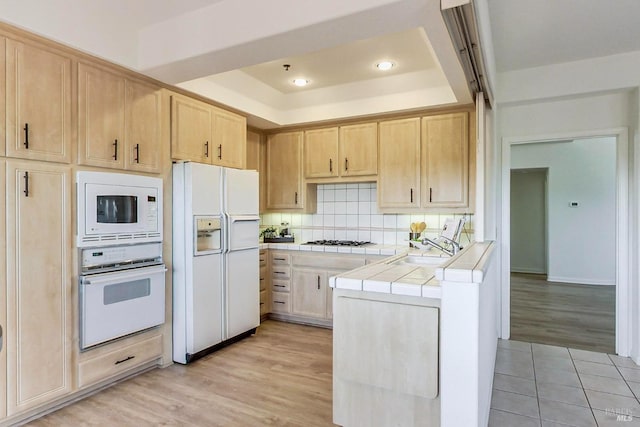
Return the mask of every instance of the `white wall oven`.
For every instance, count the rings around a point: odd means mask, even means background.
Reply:
[[[80,346],[82,350],[118,338],[162,324],[165,319],[165,266],[162,261],[162,243],[157,243],[135,245],[88,248],[80,250],[81,264],[79,285],[80,311]]]
[[[82,171],[77,173],[78,209],[78,218],[77,241],[78,247],[98,246],[162,241],[162,180],[158,178],[127,174]]]

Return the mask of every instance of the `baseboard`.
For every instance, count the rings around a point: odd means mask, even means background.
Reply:
[[[611,286],[615,286],[615,281],[603,280],[595,280],[587,278],[577,278],[571,277],[553,276],[549,275],[546,280],[552,282],[568,283],[573,284],[596,285]]]
[[[510,271],[513,273],[537,274],[546,274],[546,271],[542,270],[525,268],[518,267],[514,267],[512,266]]]

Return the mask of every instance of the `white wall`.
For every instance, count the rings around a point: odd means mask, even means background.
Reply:
[[[511,150],[511,169],[548,168],[548,280],[553,281],[587,284],[600,284],[615,285],[616,278],[616,139],[612,137],[576,140],[572,142],[558,142],[514,145]],[[575,208],[569,206],[570,201],[577,201],[580,205]]]
[[[510,268],[511,272],[547,274],[546,242],[547,231],[546,224],[546,191],[547,169],[541,170],[524,169],[526,170],[511,169],[511,204],[510,208],[511,214],[511,263]]]

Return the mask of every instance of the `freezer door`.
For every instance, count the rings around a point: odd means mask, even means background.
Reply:
[[[225,168],[225,188],[224,192],[225,204],[224,209],[227,214],[232,215],[241,215],[252,214],[257,215],[259,211],[259,189],[258,172],[250,170],[241,170]]]
[[[225,253],[226,273],[225,293],[226,305],[226,334],[225,339],[229,339],[259,326],[260,321],[259,306],[260,283],[259,276],[259,248]]]
[[[236,216],[228,216],[227,237],[227,242],[226,251],[234,251],[252,248],[257,248],[259,243],[259,217],[256,215],[240,215]]]
[[[222,320],[223,309],[222,304],[222,254],[215,254],[210,256],[193,257],[193,270],[192,285],[187,292],[187,345],[186,352],[191,355],[221,342],[223,329]]]
[[[222,203],[221,186],[223,178],[222,173],[223,169],[217,166],[194,163],[184,163],[186,170],[187,177],[186,182],[187,204],[192,206],[192,215],[214,215],[222,212]]]

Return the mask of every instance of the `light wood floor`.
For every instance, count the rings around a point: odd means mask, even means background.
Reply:
[[[175,364],[165,369],[155,369],[119,384],[35,421],[29,426],[154,426],[158,425],[203,426],[332,426],[332,334],[330,330],[266,320],[258,329],[257,334],[223,349],[187,366]]]
[[[539,343],[615,354],[615,286],[583,285],[547,282],[545,275],[511,273],[511,340]]]

